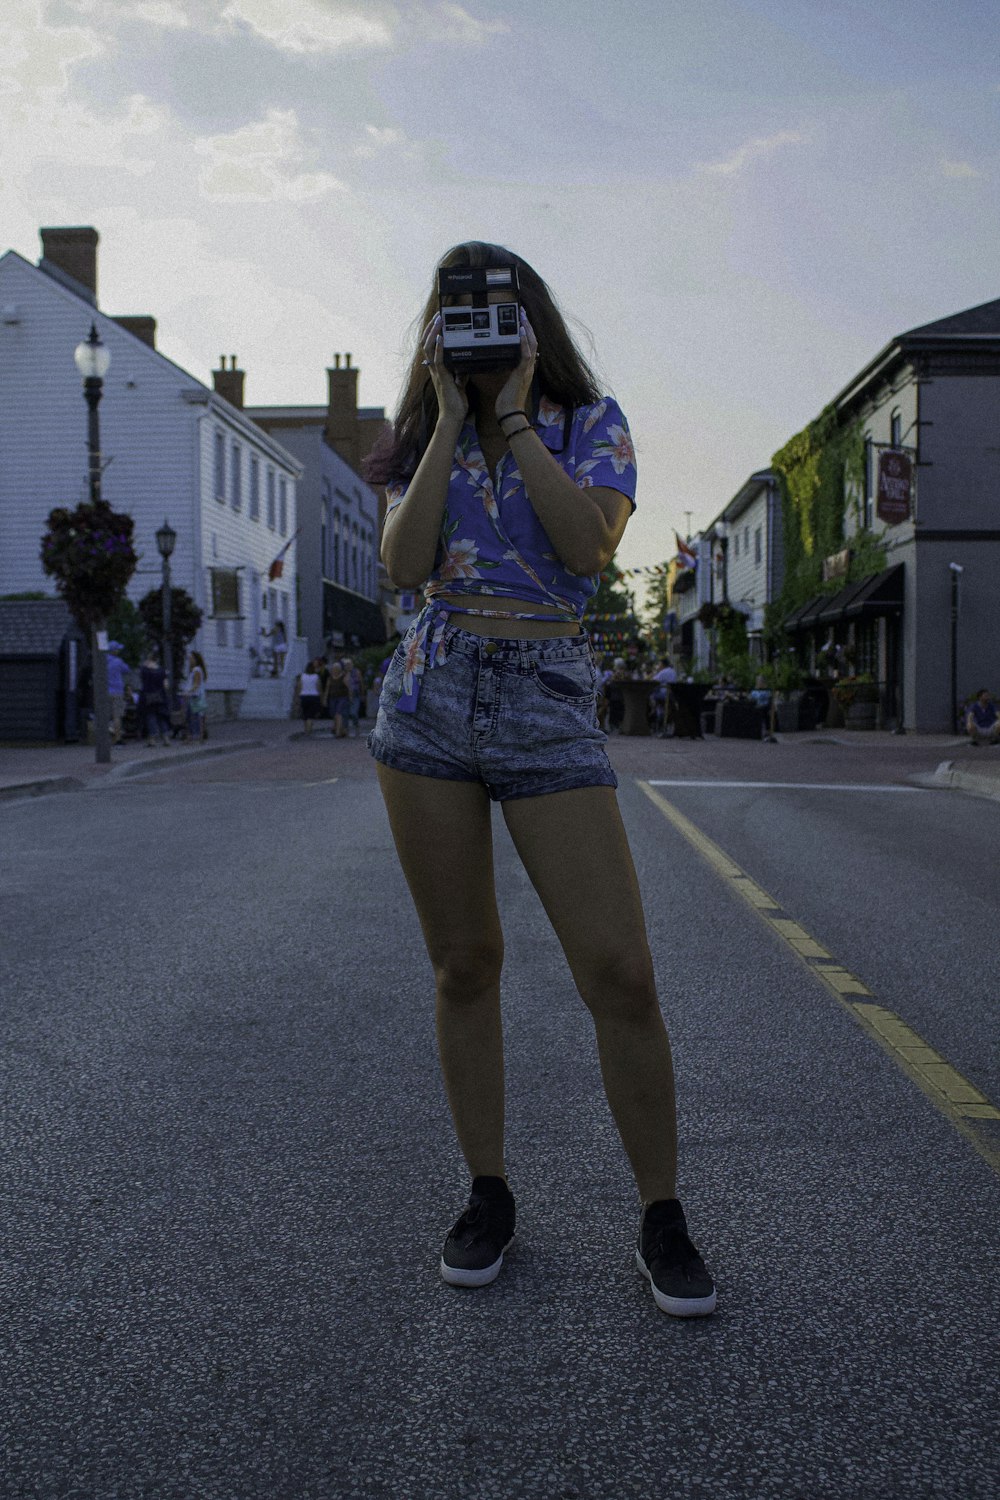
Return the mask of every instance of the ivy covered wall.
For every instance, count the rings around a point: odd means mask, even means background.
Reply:
[[[780,618],[818,593],[837,590],[844,584],[843,578],[824,583],[821,572],[824,559],[850,545],[853,552],[848,577],[851,581],[882,569],[886,551],[875,535],[864,528],[863,501],[865,470],[865,442],[861,422],[842,424],[832,404],[774,455],[770,465],[777,474],[781,491],[785,567],[784,582],[776,613]],[[845,519],[853,521],[849,540],[845,532]]]

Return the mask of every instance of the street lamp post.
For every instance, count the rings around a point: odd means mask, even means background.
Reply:
[[[953,562],[949,564],[951,580],[950,641],[950,682],[951,704],[950,720],[953,731],[958,734],[962,732],[961,716],[958,699],[958,638],[960,578],[964,570],[962,565]]]
[[[100,339],[93,322],[88,339],[76,346],[74,359],[84,383],[84,394],[88,407],[88,487],[90,504],[97,504],[101,499],[101,463],[98,408],[102,396],[103,382],[110,364],[110,354]],[[96,757],[97,763],[110,763],[111,751],[109,722],[110,716],[106,654],[99,643],[100,627],[96,623],[91,630],[91,641]]]
[[[171,639],[171,589],[169,560],[175,547],[177,534],[165,518],[163,526],[156,531],[157,546],[162,560],[162,659],[166,680],[168,707],[172,706],[173,671],[174,667]]]

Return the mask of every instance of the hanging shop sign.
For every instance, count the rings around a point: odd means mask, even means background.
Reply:
[[[846,548],[824,559],[822,565],[822,577],[824,582],[834,579],[847,576],[849,569],[851,557],[851,548]]]
[[[877,516],[888,525],[895,525],[907,521],[911,516],[912,461],[907,454],[890,448],[880,450],[878,458],[877,496]]]

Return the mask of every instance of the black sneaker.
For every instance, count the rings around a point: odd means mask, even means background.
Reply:
[[[504,1178],[479,1176],[473,1181],[468,1208],[458,1220],[446,1239],[440,1265],[441,1275],[452,1286],[479,1287],[491,1283],[501,1272],[505,1252],[513,1242],[515,1231],[515,1201]]]
[[[650,1282],[655,1302],[661,1310],[678,1317],[696,1317],[710,1315],[716,1308],[716,1287],[697,1249],[689,1238],[683,1210],[677,1199],[658,1201],[648,1206],[642,1215],[636,1259],[638,1269]]]

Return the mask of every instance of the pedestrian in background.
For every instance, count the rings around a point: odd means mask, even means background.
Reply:
[[[990,744],[1000,743],[1000,715],[988,689],[982,688],[977,694],[967,713],[966,728],[972,746],[977,747],[983,743]]]
[[[199,652],[193,650],[188,654],[187,675],[184,691],[186,702],[188,738],[199,741],[207,738],[206,720],[207,706],[207,670],[203,657]]]
[[[472,1179],[469,1205],[445,1239],[439,1270],[448,1284],[478,1288],[496,1279],[515,1234],[515,1206],[504,1158],[504,1075],[500,993],[503,940],[495,893],[490,806],[499,800],[512,841],[555,929],[594,1024],[605,1090],[643,1202],[635,1259],[660,1309],[678,1316],[703,1316],[715,1309],[715,1285],[690,1237],[676,1192],[676,1125],[670,1048],[657,997],[636,873],[615,796],[616,781],[596,719],[594,658],[580,618],[618,544],[635,502],[635,457],[625,417],[611,396],[602,396],[545,284],[529,264],[502,247],[477,243],[454,247],[440,266],[484,270],[517,266],[520,359],[515,367],[454,374],[445,365],[437,277],[393,427],[366,472],[388,488],[381,557],[398,587],[424,586],[425,605],[392,659],[369,742],[398,853],[420,920],[436,980],[439,1053],[456,1133]],[[512,302],[510,287],[483,293],[491,302]],[[577,1278],[571,1255],[558,1272]]]
[[[334,660],[331,665],[327,686],[327,701],[331,718],[333,722],[332,733],[335,738],[346,737],[345,720],[349,710],[349,693],[347,680],[341,660]]]
[[[306,669],[300,674],[300,705],[306,736],[311,735],[314,722],[318,716],[321,704],[321,686],[318,659],[308,662]]]
[[[279,676],[283,674],[287,650],[287,637],[284,624],[281,619],[276,619],[270,633],[273,659],[272,675]]]
[[[352,658],[344,658],[343,663],[348,695],[347,724],[349,737],[357,737],[364,682],[361,671],[354,663]]]
[[[149,748],[154,744],[153,734],[158,734],[161,745],[167,745],[167,735],[170,727],[168,709],[165,672],[151,652],[140,668],[140,711],[142,726],[142,734]]]
[[[122,643],[113,640],[108,643],[107,666],[107,676],[112,718],[112,743],[117,744],[121,742],[127,691],[127,681],[130,669],[119,654],[124,648]]]

